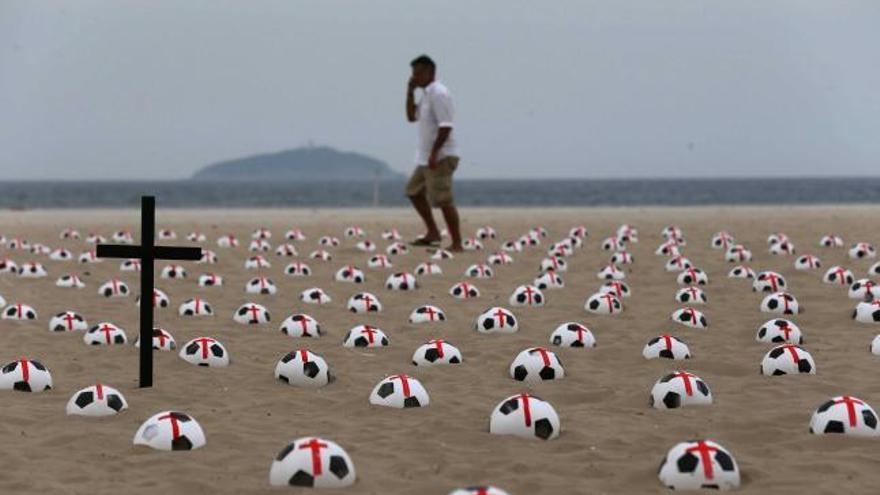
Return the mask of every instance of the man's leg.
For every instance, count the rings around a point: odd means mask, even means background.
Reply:
[[[433,216],[426,194],[426,186],[427,180],[426,176],[427,166],[417,166],[414,171],[406,187],[406,194],[409,198],[414,208],[422,219],[427,230],[426,234],[416,241],[436,242],[440,240],[440,234]]]
[[[440,234],[432,213],[428,200],[424,191],[420,193],[409,197],[411,203],[422,219],[426,227],[427,231],[425,235],[421,238],[427,241],[438,241],[441,239]]]
[[[453,205],[442,206],[441,208],[451,239],[451,244],[447,249],[451,251],[458,252],[463,251],[460,229],[460,222],[457,208]]]

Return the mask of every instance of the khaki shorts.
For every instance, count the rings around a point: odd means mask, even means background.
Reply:
[[[447,156],[437,161],[436,168],[431,169],[426,165],[420,165],[416,167],[406,187],[406,195],[412,197],[425,193],[430,204],[434,207],[439,207],[453,205],[454,201],[452,190],[452,177],[460,158],[456,156]]]

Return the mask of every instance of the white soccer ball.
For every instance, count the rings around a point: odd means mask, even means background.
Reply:
[[[535,396],[525,393],[508,397],[498,404],[491,413],[490,422],[490,433],[500,435],[513,435],[529,439],[551,440],[558,437],[561,429],[559,417],[552,405]]]
[[[50,319],[49,326],[49,330],[53,332],[84,331],[88,329],[88,324],[84,317],[73,311],[65,311],[55,315]]]
[[[271,244],[265,240],[261,239],[255,239],[250,242],[248,247],[248,251],[253,252],[269,252],[271,249]]]
[[[668,272],[680,272],[687,269],[692,267],[693,265],[689,259],[681,255],[677,255],[668,259],[665,265],[665,270]]]
[[[245,293],[252,294],[273,295],[277,293],[277,288],[275,284],[270,278],[260,276],[262,277],[256,277],[249,280],[245,286]]]
[[[618,251],[611,256],[609,260],[610,264],[619,265],[625,265],[634,263],[634,258],[629,252],[625,251]]]
[[[681,360],[690,359],[691,355],[688,347],[686,343],[676,337],[667,334],[663,334],[648,341],[643,350],[642,355],[647,359],[656,359],[661,358],[675,360]]]
[[[438,275],[442,275],[442,269],[438,264],[430,262],[424,262],[419,264],[416,268],[414,272],[416,276]]]
[[[875,247],[871,244],[866,242],[859,242],[851,247],[848,252],[849,257],[852,259],[861,259],[865,258],[869,259],[876,258],[876,251]]]
[[[314,387],[322,387],[334,380],[327,363],[322,357],[306,349],[300,349],[288,353],[279,360],[275,368],[275,378],[293,386]]]
[[[612,263],[605,266],[597,272],[597,278],[604,280],[622,280],[626,278],[626,273],[622,270],[616,265]]]
[[[690,286],[692,287],[685,287],[678,290],[675,295],[675,300],[680,303],[685,304],[707,304],[708,300],[704,291],[698,287]]]
[[[835,265],[827,270],[821,280],[827,284],[845,285],[850,286],[855,282],[855,278],[852,273],[852,272],[840,266]]]
[[[0,273],[7,273],[16,274],[18,271],[18,266],[15,261],[7,258],[2,258],[0,261]]]
[[[66,406],[66,414],[71,415],[98,417],[116,415],[129,407],[123,395],[115,388],[97,383],[96,385],[90,386],[80,390],[73,394]]]
[[[720,231],[713,235],[712,239],[710,244],[713,249],[721,249],[725,250],[731,245],[735,242],[734,237],[729,233],[725,231]]]
[[[75,274],[67,274],[62,276],[57,279],[55,285],[62,288],[83,288],[86,286],[79,276]]]
[[[235,312],[233,316],[233,320],[238,323],[251,325],[268,323],[271,319],[270,313],[268,311],[264,306],[254,303],[246,303],[239,307]]]
[[[871,276],[876,275],[880,275],[880,262],[877,262],[872,265],[868,270],[868,275]]]
[[[844,247],[844,242],[843,238],[837,235],[830,234],[822,237],[819,242],[819,246],[824,247]]]
[[[769,248],[770,254],[775,255],[791,255],[796,253],[794,245],[790,240],[784,240],[773,244]]]
[[[19,303],[11,303],[3,309],[2,316],[2,320],[10,320],[21,321],[36,320],[38,316],[36,310],[27,304]]]
[[[401,242],[393,242],[386,247],[386,254],[390,256],[403,255],[409,254],[410,251],[408,246]]]
[[[207,236],[203,233],[198,231],[191,231],[186,235],[186,239],[191,242],[199,243],[203,243],[207,240]]]
[[[76,230],[72,228],[64,228],[59,235],[59,239],[66,240],[79,240],[81,237],[80,233]]]
[[[218,258],[217,254],[213,251],[205,249],[201,249],[201,256],[199,260],[194,263],[199,264],[215,264],[218,262]]]
[[[254,270],[267,268],[271,268],[271,263],[266,259],[263,256],[258,255],[247,258],[244,265],[245,269],[250,270]]]
[[[489,265],[483,263],[474,264],[469,266],[465,272],[465,276],[473,278],[483,279],[492,278],[494,277],[494,272],[493,268]]]
[[[130,291],[126,283],[116,279],[112,279],[106,282],[99,287],[98,292],[101,295],[108,298],[115,297],[127,297]]]
[[[390,268],[394,266],[389,259],[387,255],[379,254],[374,256],[369,259],[367,264],[369,268]]]
[[[816,366],[810,353],[805,350],[800,346],[792,344],[784,344],[771,349],[764,357],[761,364],[761,371],[764,376],[777,376],[789,374],[816,374]]]
[[[872,301],[865,301],[859,302],[853,312],[853,319],[862,323],[880,323],[880,300],[876,299]]]
[[[181,279],[187,277],[187,273],[185,268],[181,265],[171,264],[172,265],[167,265],[162,269],[160,277],[163,279]]]
[[[688,406],[711,405],[713,401],[711,392],[707,384],[699,377],[685,371],[677,371],[664,376],[657,381],[652,389],[649,404],[656,409],[674,409]]]
[[[551,256],[542,260],[539,269],[540,272],[545,272],[551,270],[560,273],[567,271],[567,264],[566,260],[560,257],[555,256]]]
[[[338,282],[345,282],[359,284],[365,282],[365,275],[360,269],[352,265],[347,265],[338,270],[335,275],[335,280]]]
[[[279,245],[276,249],[274,253],[278,256],[289,257],[293,257],[298,256],[298,251],[294,245],[289,243]]]
[[[285,233],[285,239],[293,241],[303,241],[307,239],[307,238],[301,229],[294,228],[289,230]]]
[[[741,245],[737,244],[729,247],[725,253],[725,260],[728,262],[747,262],[752,260],[752,252],[748,249]]]
[[[126,259],[121,262],[119,266],[119,271],[124,272],[141,272],[141,264],[139,259]],[[95,261],[89,261],[83,258],[88,253],[83,253],[80,258],[80,262],[85,263],[95,263],[100,262],[100,259],[95,258]]]
[[[728,272],[728,278],[752,279],[755,277],[755,273],[750,267],[744,266],[736,266]]]
[[[377,313],[382,311],[382,304],[376,296],[368,292],[361,292],[351,296],[348,300],[347,305],[347,309],[352,312],[360,314],[362,313],[375,312]]]
[[[693,328],[698,328],[703,329],[708,327],[708,321],[706,317],[702,312],[690,307],[685,307],[677,310],[672,313],[671,318],[673,321],[682,325]]]
[[[218,247],[223,248],[232,248],[238,246],[238,241],[236,237],[230,234],[231,235],[224,235],[217,239],[216,243]]]
[[[880,335],[877,335],[872,341],[869,347],[871,353],[876,356],[880,356]]]
[[[492,254],[487,257],[487,264],[494,265],[511,265],[514,261],[513,257],[505,252],[501,251]]]
[[[533,284],[538,290],[553,289],[561,289],[565,287],[563,279],[553,270],[548,270],[538,277],[534,279]]]
[[[479,239],[495,239],[497,234],[494,228],[488,225],[484,226],[478,228],[475,233],[475,237]]]
[[[575,322],[567,322],[558,326],[552,333],[550,337],[550,344],[563,347],[588,348],[595,347],[596,343],[595,338],[591,331],[585,325]]]
[[[399,272],[391,275],[386,279],[385,288],[389,290],[402,291],[406,291],[415,290],[418,286],[415,276],[407,272]]]
[[[133,237],[132,233],[126,230],[121,230],[113,233],[112,240],[117,243],[124,244],[133,244]]]
[[[677,278],[677,283],[683,286],[700,285],[704,285],[708,284],[708,275],[702,269],[691,267],[680,272]]]
[[[201,298],[197,297],[185,301],[179,306],[178,313],[181,316],[213,316],[214,314],[212,307],[208,302]]]
[[[809,432],[816,435],[838,434],[861,437],[875,437],[879,435],[877,414],[870,405],[860,399],[849,396],[838,396],[830,399],[818,407],[811,417]]]
[[[391,228],[383,231],[381,234],[382,239],[387,240],[394,241],[401,240],[402,236],[396,228]]]
[[[322,289],[317,287],[312,287],[301,292],[300,296],[300,300],[308,304],[314,304],[321,305],[329,303],[332,301],[331,297]]]
[[[431,305],[424,305],[416,308],[412,311],[408,319],[409,323],[414,324],[442,322],[446,320],[445,313],[438,307]]]
[[[479,297],[480,295],[479,289],[475,286],[466,282],[461,282],[452,286],[449,291],[450,295],[457,299],[470,299]]]
[[[540,307],[544,306],[546,300],[544,294],[536,287],[532,285],[521,285],[514,290],[509,299],[509,305],[519,307],[525,306],[530,307]]]
[[[729,490],[738,488],[740,484],[740,473],[739,468],[733,456],[721,445],[711,440],[699,440],[680,443],[671,448],[662,462],[657,475],[664,486],[674,490],[697,490],[709,488],[723,490]]]
[[[292,262],[285,267],[285,274],[289,276],[302,277],[306,277],[311,275],[311,268],[307,264],[300,262]]]
[[[507,309],[499,307],[491,307],[479,315],[475,322],[475,330],[481,333],[499,333],[506,334],[518,332],[518,323],[516,317]]]
[[[619,314],[623,309],[622,302],[613,293],[607,292],[597,292],[588,297],[584,305],[585,310],[591,313],[597,314],[614,315]]]
[[[338,444],[325,439],[314,437],[307,437],[294,440],[278,453],[271,466],[269,476],[270,486],[284,486],[320,488],[340,488],[352,485],[356,479],[355,467],[350,457]]]
[[[443,249],[438,249],[431,255],[430,259],[437,261],[445,260],[449,260],[454,258],[454,254],[450,251]]]
[[[153,349],[163,351],[173,351],[176,347],[176,342],[172,335],[167,331],[161,328],[153,328],[151,340]],[[135,342],[135,347],[140,348],[140,336],[138,336]]]
[[[537,347],[524,350],[518,354],[509,367],[509,373],[511,377],[516,380],[533,384],[551,380],[558,380],[564,378],[565,372],[563,365],[554,352],[542,347]]]
[[[467,238],[462,241],[462,246],[465,251],[479,251],[485,249],[482,243],[479,239],[473,238]]]
[[[59,248],[54,250],[49,254],[49,258],[54,261],[69,261],[74,257],[70,251],[63,248]]]
[[[83,341],[89,345],[125,345],[127,342],[127,337],[123,329],[109,322],[102,322],[95,325],[85,332],[83,336]]]
[[[670,241],[666,241],[659,245],[655,251],[655,255],[660,256],[677,256],[681,254],[680,249],[677,243]]]
[[[154,288],[153,293],[152,304],[154,308],[167,308],[170,304],[170,300],[167,294],[160,289]],[[138,295],[135,301],[136,306],[140,306],[141,297]]]
[[[788,315],[800,313],[799,305],[797,299],[791,294],[784,292],[778,292],[767,295],[762,301],[760,307],[762,312]]]
[[[610,293],[614,295],[619,299],[630,297],[632,292],[629,286],[624,281],[607,281],[600,286],[598,292],[601,293]]]
[[[784,276],[776,272],[770,271],[762,271],[757,274],[753,281],[752,288],[754,292],[778,292],[783,291],[788,287]]]
[[[269,239],[273,236],[270,230],[264,227],[259,227],[252,233],[251,238],[254,239],[264,240]]]
[[[576,237],[582,239],[584,239],[590,235],[587,229],[584,225],[577,225],[579,226],[572,227],[569,231],[569,237]],[[618,230],[618,236],[623,232],[625,228],[632,228],[626,225],[621,225]],[[633,230],[628,233],[630,233],[635,230]]]
[[[624,250],[626,247],[626,242],[622,241],[616,237],[609,237],[604,239],[601,244],[601,249],[605,251],[613,251]]]
[[[761,325],[758,330],[756,336],[756,341],[763,342],[781,344],[794,344],[799,345],[803,343],[803,339],[802,332],[796,324],[786,319],[779,318],[770,320]]]
[[[191,364],[204,367],[225,367],[229,365],[230,361],[230,357],[228,352],[224,346],[217,340],[209,337],[199,337],[186,342],[181,348],[179,352],[179,357],[185,361]]]
[[[511,240],[503,243],[501,249],[506,252],[521,252],[525,244],[520,240]]]
[[[451,344],[442,339],[433,339],[417,348],[413,355],[412,360],[413,365],[418,366],[430,366],[439,365],[460,364],[463,359],[460,350]]]
[[[144,445],[157,450],[170,451],[193,450],[203,447],[206,443],[205,434],[198,422],[193,417],[181,412],[171,411],[163,411],[147,419],[136,431],[133,441],[134,445]]]
[[[375,386],[370,396],[370,404],[396,408],[407,408],[428,407],[430,400],[427,392],[420,382],[416,378],[403,374],[399,374],[386,377]]]
[[[280,332],[291,337],[310,338],[319,338],[323,333],[317,320],[306,314],[293,314],[285,319],[280,326]]]
[[[869,279],[858,279],[850,287],[848,293],[848,297],[852,299],[869,300],[875,299],[877,295],[880,295],[880,289],[878,289],[876,283]]]
[[[0,369],[0,390],[12,390],[26,392],[38,393],[51,389],[53,384],[51,373],[39,360],[20,359],[6,364]]]
[[[475,486],[458,489],[453,491],[448,495],[509,495],[509,493],[495,486],[489,485],[483,486]]]
[[[376,249],[376,244],[369,240],[362,240],[357,243],[356,246],[357,249],[362,252],[374,252]]]
[[[359,348],[367,348],[384,347],[389,345],[389,339],[381,329],[367,325],[358,325],[348,331],[343,340],[343,346],[350,348],[358,347]]]
[[[822,266],[821,261],[818,257],[811,255],[807,254],[801,256],[796,259],[794,266],[796,270],[808,270],[817,269]]]
[[[322,236],[317,243],[321,246],[330,247],[337,247],[340,245],[340,241],[337,237],[331,236]]]

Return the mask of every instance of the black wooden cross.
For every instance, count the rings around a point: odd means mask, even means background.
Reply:
[[[141,200],[141,246],[123,245],[97,245],[96,254],[98,258],[138,258],[141,262],[140,291],[141,295],[140,312],[140,388],[152,387],[152,373],[153,363],[152,359],[154,280],[154,260],[160,259],[171,260],[200,260],[202,252],[201,248],[155,246],[155,196],[143,196]]]

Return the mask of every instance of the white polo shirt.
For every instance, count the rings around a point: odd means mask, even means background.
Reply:
[[[454,109],[452,99],[447,87],[440,82],[436,80],[424,88],[424,92],[418,103],[417,110],[417,115],[419,130],[419,142],[415,159],[416,165],[426,165],[438,133],[438,129],[442,127],[453,128]],[[438,160],[450,155],[457,156],[454,132],[451,132],[438,154]]]

